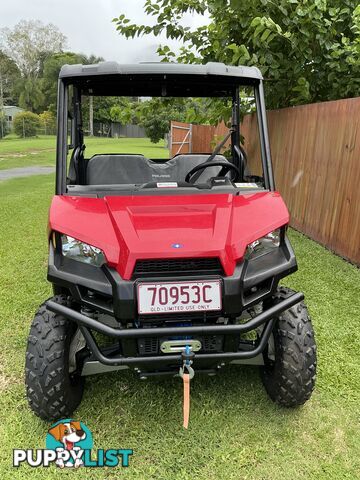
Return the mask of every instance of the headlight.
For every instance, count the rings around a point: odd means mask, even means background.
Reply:
[[[62,254],[66,257],[70,258],[77,261],[97,266],[100,266],[106,262],[105,257],[102,251],[98,248],[85,243],[67,235],[62,235],[61,238],[62,250]]]
[[[258,257],[276,249],[280,246],[280,229],[277,229],[264,236],[248,245],[246,250],[245,257],[247,259],[252,259]]]

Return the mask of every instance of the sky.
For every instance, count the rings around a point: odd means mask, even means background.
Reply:
[[[117,33],[115,27],[111,20],[123,13],[135,23],[146,23],[153,22],[153,18],[148,18],[143,10],[144,0],[16,0],[10,1],[0,0],[0,28],[13,26],[22,19],[38,19],[45,23],[53,23],[68,37],[67,49],[76,52],[101,56],[106,60],[113,60],[123,63],[136,63],[140,61],[158,61],[156,50],[159,43],[168,44],[176,49],[180,47],[178,43],[168,41],[163,37],[143,37],[130,40],[126,40]],[[196,26],[207,23],[207,19],[199,16],[188,15],[184,20],[185,25]]]

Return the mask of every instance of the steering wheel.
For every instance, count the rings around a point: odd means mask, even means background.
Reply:
[[[226,175],[230,170],[233,174],[231,180],[231,181],[235,181],[239,178],[240,174],[238,167],[233,164],[229,162],[224,160],[225,161],[216,161],[204,162],[196,166],[188,172],[185,178],[185,182],[189,183],[193,183],[197,180],[198,176],[194,177],[197,171],[198,172],[210,167],[218,166],[222,167],[221,171],[219,172],[218,177]]]

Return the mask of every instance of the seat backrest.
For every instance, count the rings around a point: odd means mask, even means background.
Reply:
[[[143,155],[131,154],[112,154],[99,154],[93,156],[88,162],[86,171],[87,185],[94,185],[123,184],[145,183],[152,181],[147,168],[147,160]]]
[[[208,154],[199,154],[179,155],[165,162],[156,162],[148,159],[142,155],[130,154],[100,154],[92,157],[88,162],[86,172],[87,185],[131,184],[140,184],[154,182],[184,181],[186,174],[194,167],[206,161],[209,156]],[[203,182],[218,174],[222,167],[211,167],[204,170],[199,177],[198,182]],[[217,155],[214,160],[227,161],[225,157],[221,155]]]

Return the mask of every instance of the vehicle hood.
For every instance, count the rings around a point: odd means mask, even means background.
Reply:
[[[275,229],[289,223],[289,214],[281,196],[276,192],[263,192],[244,195],[218,194],[177,195],[146,196],[109,196],[102,198],[95,198],[71,196],[54,196],[50,210],[49,221],[49,231],[58,231],[100,248],[104,252],[109,265],[117,269],[122,278],[130,280],[137,259],[187,258],[202,257],[219,257],[226,275],[232,275],[237,261],[241,260],[248,244]]]

